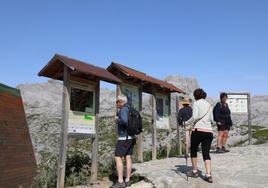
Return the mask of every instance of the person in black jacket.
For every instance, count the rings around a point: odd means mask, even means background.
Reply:
[[[227,150],[225,146],[227,141],[228,135],[229,132],[232,125],[233,125],[231,117],[231,112],[226,101],[227,101],[227,97],[228,97],[226,93],[221,93],[220,96],[220,102],[218,102],[215,106],[213,110],[214,121],[217,123],[218,131],[217,150],[215,150],[219,153],[229,152],[229,150]]]
[[[183,99],[181,103],[181,104],[183,107],[179,110],[178,114],[177,119],[179,126],[183,126],[184,122],[188,120],[192,117],[192,109],[190,105],[190,100],[188,99]]]

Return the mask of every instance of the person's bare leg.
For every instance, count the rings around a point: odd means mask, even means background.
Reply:
[[[222,142],[222,146],[225,146],[227,142],[228,136],[229,131],[227,130],[225,131],[224,132]]]
[[[123,162],[121,157],[115,157],[116,164],[118,175],[118,182],[122,183],[123,181]]]
[[[189,148],[190,145],[190,141],[191,143],[190,139],[191,141],[191,135],[190,131],[187,131],[186,134],[186,141],[188,145]]]
[[[207,175],[211,175],[211,160],[205,160],[205,164],[206,172]]]
[[[219,148],[222,148],[223,144],[222,146],[223,142],[222,144],[223,137],[223,133],[225,132],[221,131],[218,131],[217,147]]]
[[[126,173],[127,171],[126,176],[126,181],[125,179],[126,182],[130,181],[131,174],[132,170],[132,160],[131,155],[127,155],[126,158]]]
[[[195,158],[191,158],[192,166],[192,167],[195,172],[198,168],[197,167],[197,157]]]

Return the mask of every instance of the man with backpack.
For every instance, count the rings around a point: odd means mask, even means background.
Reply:
[[[116,103],[119,110],[117,118],[118,132],[118,138],[115,150],[115,156],[116,166],[118,174],[118,181],[110,188],[119,188],[130,187],[130,179],[132,168],[132,161],[131,154],[132,156],[134,146],[136,142],[136,138],[135,135],[138,135],[141,131],[141,118],[139,114],[134,108],[130,106],[127,101],[128,101],[126,96],[122,94],[120,94]],[[127,160],[126,161],[126,177],[124,182],[123,175],[123,159]]]

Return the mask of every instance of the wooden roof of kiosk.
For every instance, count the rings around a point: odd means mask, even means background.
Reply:
[[[153,90],[163,93],[169,93],[173,92],[184,93],[184,91],[183,91],[172,84],[162,80],[160,80],[133,69],[117,63],[112,62],[110,66],[106,69],[112,73],[123,81],[127,83],[139,85],[143,86],[142,87],[142,91],[151,94],[153,94]]]
[[[54,79],[63,81],[63,77],[64,65],[71,69],[71,80],[82,82],[87,82],[91,80],[97,81],[101,80],[112,83],[116,84],[121,83],[121,80],[115,76],[105,69],[103,68],[98,67],[94,65],[86,63],[82,61],[70,58],[62,55],[56,54],[54,56],[48,63],[38,74],[39,76],[43,76]]]

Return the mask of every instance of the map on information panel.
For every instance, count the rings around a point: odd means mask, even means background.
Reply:
[[[246,94],[228,94],[228,97],[227,102],[230,109],[232,113],[248,113],[248,95]]]
[[[69,134],[80,134],[93,135],[96,133],[95,130],[95,116],[80,112],[76,112],[70,111],[69,114],[68,131]]]
[[[137,110],[139,110],[139,88],[135,86],[127,84],[122,84],[122,92],[127,96],[128,100],[129,103]]]

